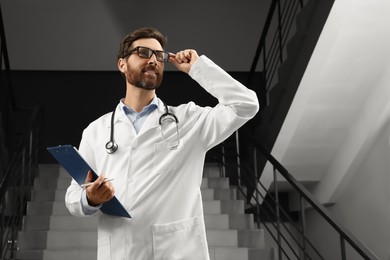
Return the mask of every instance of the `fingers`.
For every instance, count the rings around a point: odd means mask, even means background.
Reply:
[[[86,176],[85,183],[87,183],[94,181],[93,180],[93,175],[91,171],[88,171],[87,178]]]
[[[180,64],[183,63],[190,63],[193,54],[196,54],[196,51],[189,49],[188,50],[184,50],[176,53],[177,54],[171,54],[171,58],[172,56],[176,61],[176,62]]]
[[[191,67],[199,57],[196,51],[192,49],[185,49],[187,50],[180,51],[175,54],[174,53],[170,53],[170,62],[181,71],[188,73]]]
[[[86,188],[86,192],[88,203],[92,206],[96,206],[101,204],[110,200],[114,197],[115,193],[115,191],[114,187],[110,181],[105,181],[105,175],[101,174],[93,183],[92,185]]]

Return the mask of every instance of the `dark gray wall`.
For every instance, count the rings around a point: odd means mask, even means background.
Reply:
[[[63,144],[71,144],[78,147],[82,131],[89,123],[105,113],[112,111],[120,100],[125,94],[125,82],[119,72],[96,72],[64,71],[12,71],[12,78],[18,106],[29,107],[37,105],[43,107],[43,127],[40,158],[41,162],[54,162],[45,150],[46,147]],[[157,95],[165,102],[170,105],[176,105],[193,101],[202,106],[214,106],[218,101],[209,94],[186,74],[179,72],[165,72],[162,85],[157,91]],[[241,72],[232,72],[231,75],[244,84],[247,80],[247,73]]]

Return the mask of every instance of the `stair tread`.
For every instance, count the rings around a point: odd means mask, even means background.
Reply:
[[[56,169],[50,165],[36,180],[32,196],[32,201],[28,202],[27,213],[23,220],[23,228],[19,233],[19,242],[21,259],[28,259],[26,255],[37,256],[30,259],[48,259],[56,254],[64,254],[57,259],[65,259],[76,255],[80,258],[81,253],[90,256],[96,256],[97,221],[96,217],[85,219],[72,216],[66,208],[64,201],[66,189],[71,179],[61,167],[56,173],[50,174],[50,170]],[[203,178],[201,188],[207,237],[211,259],[215,260],[226,259],[249,259],[250,249],[259,250],[261,245],[254,244],[263,240],[263,231],[254,229],[253,215],[244,213],[245,201],[237,198],[237,188],[229,184],[229,178],[211,175]],[[30,247],[25,244],[32,238],[34,242]],[[210,172],[214,174],[218,170],[213,168]],[[43,180],[44,176],[51,180]]]

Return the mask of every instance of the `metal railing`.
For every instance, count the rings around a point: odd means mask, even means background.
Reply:
[[[256,70],[259,64],[262,72],[265,83],[265,91],[267,94],[276,82],[277,78],[277,71],[280,66],[286,59],[286,45],[288,41],[294,33],[292,30],[294,23],[299,12],[304,6],[304,0],[291,0],[287,1],[283,0],[273,0],[271,4],[259,42],[252,62],[248,79],[247,86],[252,86]]]
[[[13,259],[17,246],[17,236],[22,226],[22,222],[23,216],[26,212],[27,202],[30,199],[33,183],[38,171],[38,142],[41,112],[40,108],[34,108],[29,125],[21,138],[17,149],[10,162],[5,175],[0,183],[0,210],[1,214],[0,219],[0,259]]]
[[[247,211],[254,214],[256,219],[257,227],[264,227],[273,239],[277,248],[277,256],[279,260],[286,259],[325,259],[324,254],[309,238],[309,232],[306,226],[306,214],[307,210],[312,210],[317,213],[321,220],[326,222],[328,226],[336,235],[335,240],[339,239],[339,247],[340,259],[354,259],[358,255],[362,259],[373,260],[378,259],[374,254],[345,228],[332,218],[327,209],[315,199],[311,193],[288,172],[258,141],[237,132],[230,137],[230,145],[226,145],[229,139],[213,150],[214,155],[213,159],[218,161],[223,168],[227,165],[221,162],[235,162],[236,168],[235,173],[227,172],[225,176],[230,178],[232,183],[238,186],[238,191],[245,197],[249,207]],[[290,185],[292,192],[298,195],[299,207],[296,212],[290,212],[289,208],[282,204],[279,182],[281,178]],[[259,173],[257,167],[257,163],[260,156],[264,157],[272,166],[273,170],[273,175],[272,186],[270,187],[260,182]],[[242,150],[242,146],[247,152],[249,148],[253,157],[249,162],[240,156],[240,152],[235,152]],[[254,192],[249,195],[245,192],[250,187]],[[224,154],[219,153],[220,157],[216,156],[218,149],[224,151]],[[327,250],[335,251],[338,248],[328,248]],[[237,147],[233,147],[231,143],[236,143]],[[226,158],[226,154],[230,154],[230,158]],[[239,180],[234,180],[234,178],[242,178]],[[237,157],[232,159],[232,154]],[[244,140],[244,144],[239,140]],[[229,165],[230,170],[233,165]]]

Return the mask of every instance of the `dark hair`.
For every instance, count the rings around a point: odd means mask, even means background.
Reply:
[[[145,27],[136,30],[126,36],[121,42],[117,60],[124,57],[127,53],[133,46],[132,47],[133,42],[139,39],[149,38],[153,38],[157,40],[161,45],[164,50],[167,40],[165,36],[156,29],[151,27]]]

